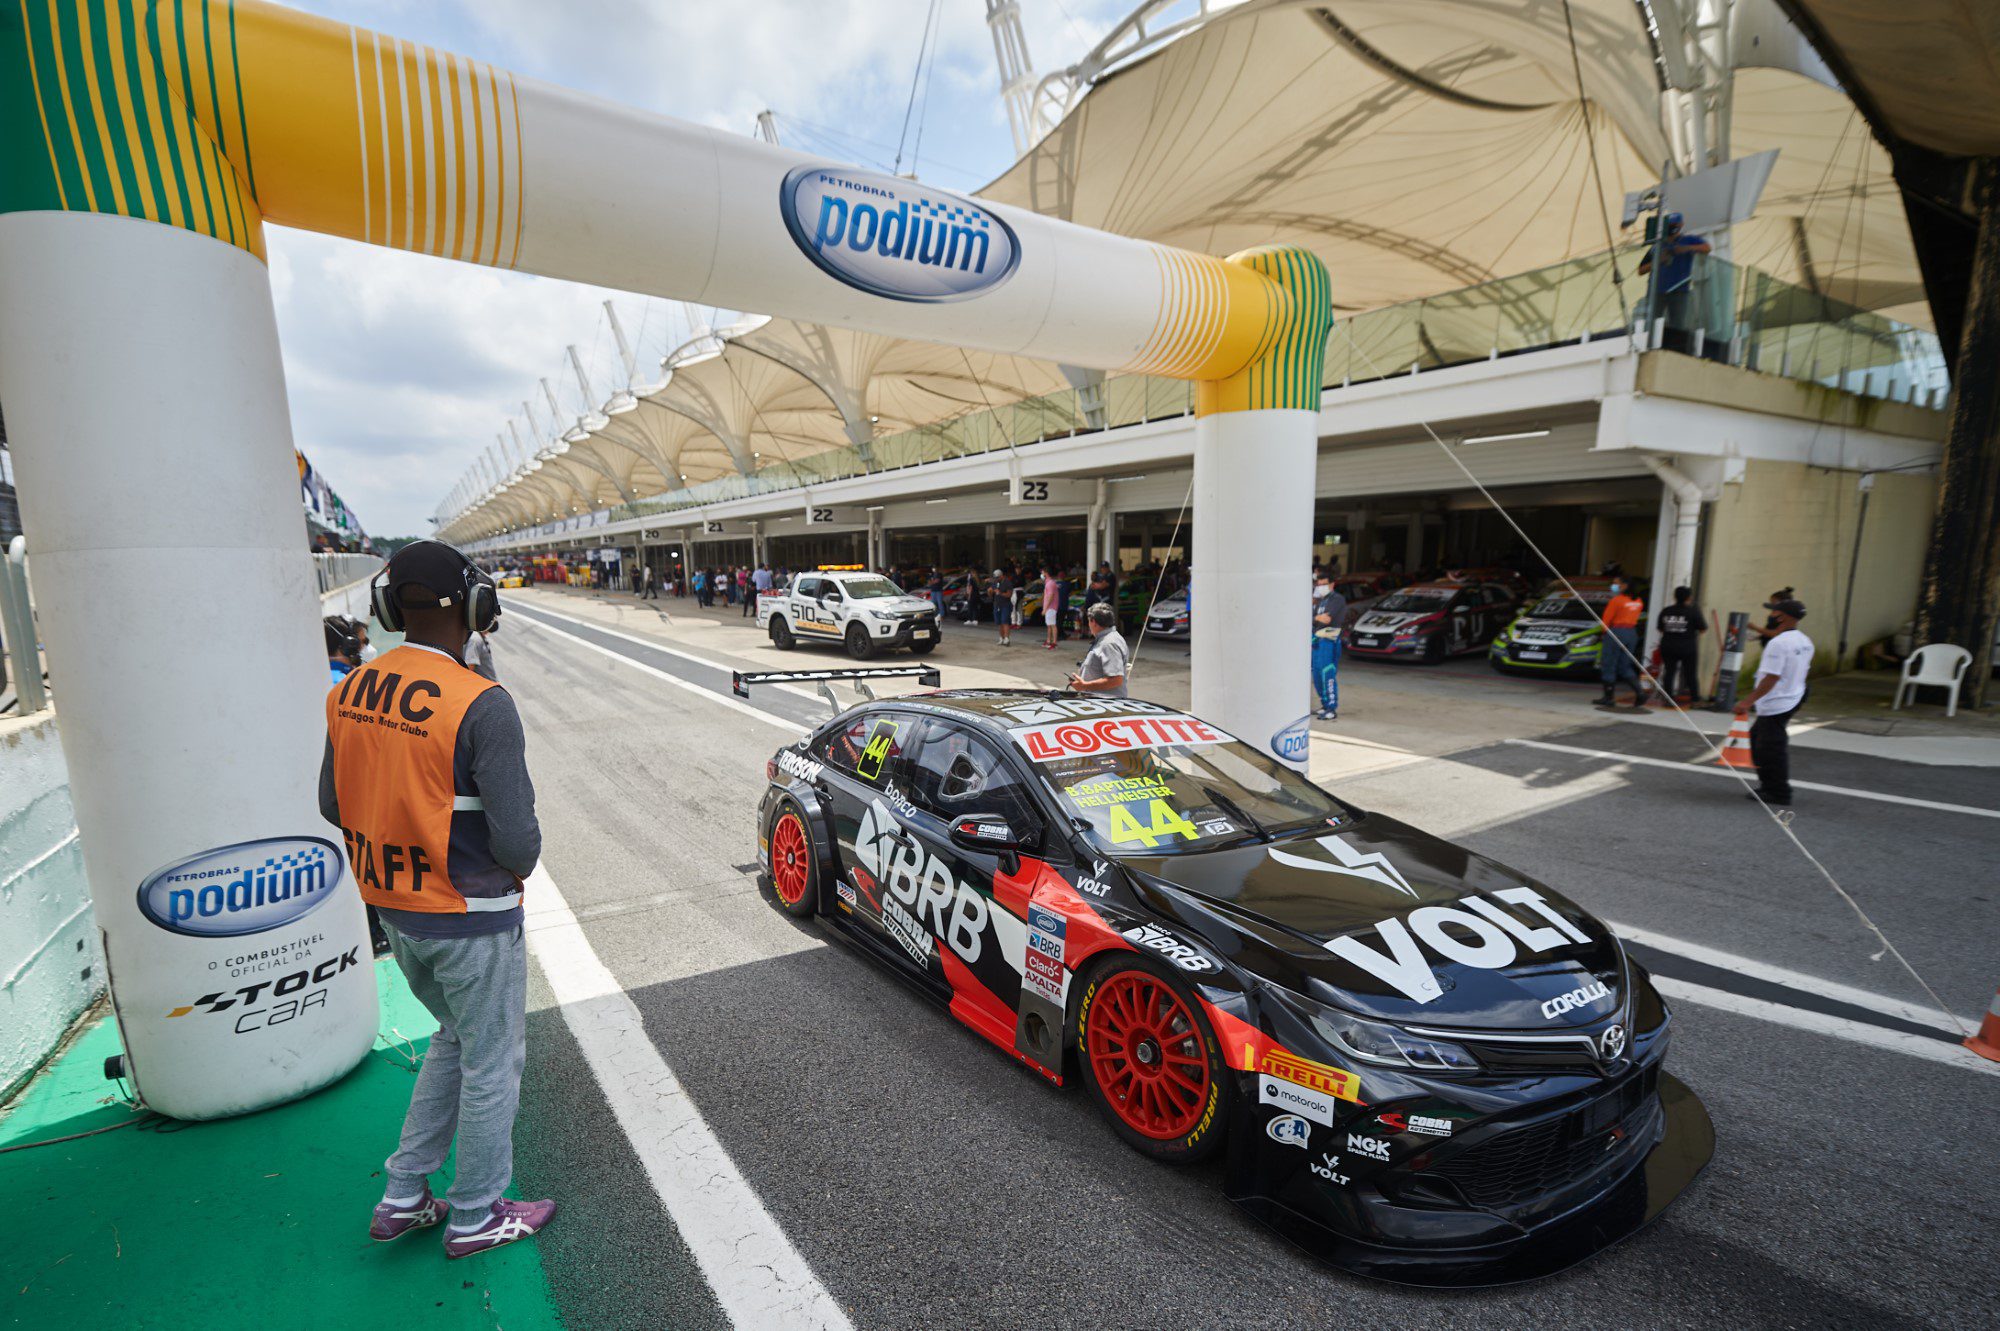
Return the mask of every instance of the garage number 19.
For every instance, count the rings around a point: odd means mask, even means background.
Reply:
[[[887,720],[882,720],[875,723],[856,765],[856,774],[866,781],[875,782],[880,779],[883,764],[892,752],[895,736],[899,728],[899,723]]]

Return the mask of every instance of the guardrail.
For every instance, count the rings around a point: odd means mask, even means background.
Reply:
[[[385,563],[379,556],[345,553],[315,553],[313,559],[318,576],[319,590],[322,595],[338,590],[371,577]]]
[[[0,660],[0,708],[19,716],[41,711],[48,703],[25,566],[25,539],[17,535],[0,555],[0,645],[4,645],[4,660]]]

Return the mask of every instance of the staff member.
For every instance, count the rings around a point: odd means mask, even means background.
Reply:
[[[1600,678],[1604,689],[1597,705],[1615,705],[1615,694],[1618,681],[1629,680],[1634,691],[1633,706],[1643,706],[1648,700],[1648,690],[1641,680],[1638,669],[1639,627],[1643,621],[1644,603],[1630,595],[1622,578],[1614,578],[1610,585],[1611,598],[1600,616],[1605,630],[1600,647]]]
[[[1657,618],[1657,626],[1660,632],[1661,690],[1668,699],[1676,698],[1684,686],[1692,704],[1700,701],[1696,669],[1700,637],[1707,627],[1699,607],[1694,604],[1692,589],[1683,585],[1674,590],[1674,604],[1662,609]]]
[[[1311,667],[1313,683],[1320,703],[1318,719],[1337,720],[1339,700],[1337,670],[1342,652],[1342,633],[1347,611],[1346,598],[1337,590],[1323,565],[1315,568],[1312,607],[1313,634]]]
[[[1816,647],[1797,627],[1807,611],[1801,602],[1786,598],[1771,605],[1776,631],[1763,648],[1754,689],[1734,710],[1738,718],[1756,715],[1750,733],[1752,759],[1759,776],[1759,789],[1750,796],[1772,806],[1789,807],[1792,801],[1789,762],[1788,722],[1807,697],[1807,679]]]
[[[1072,690],[1105,694],[1110,697],[1128,697],[1126,675],[1129,667],[1129,647],[1115,626],[1116,615],[1112,605],[1101,603],[1090,608],[1089,621],[1094,635],[1092,646],[1075,673],[1070,676],[1069,686]]]
[[[328,740],[318,786],[323,815],[341,828],[361,896],[377,909],[410,990],[440,1023],[415,1085],[398,1148],[385,1162],[386,1188],[370,1222],[370,1237],[383,1242],[445,1218],[428,1180],[457,1144],[444,1245],[447,1257],[463,1257],[531,1236],[554,1217],[554,1201],[518,1202],[503,1196],[512,1179],[512,1133],[525,1054],[525,955],[521,883],[538,862],[540,839],[519,714],[506,691],[462,664],[468,636],[490,629],[500,610],[493,584],[450,545],[423,539],[399,550],[370,586],[375,617],[406,639],[327,695]]]

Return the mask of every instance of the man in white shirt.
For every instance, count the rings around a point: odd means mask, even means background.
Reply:
[[[1759,774],[1760,788],[1753,796],[1772,806],[1790,807],[1791,797],[1787,724],[1807,696],[1807,680],[1815,650],[1813,642],[1797,627],[1807,611],[1795,598],[1774,601],[1770,607],[1776,631],[1766,642],[1758,667],[1755,688],[1736,706],[1736,717],[1755,716],[1750,735],[1753,762]]]

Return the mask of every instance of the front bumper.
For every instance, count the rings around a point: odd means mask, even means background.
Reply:
[[[1599,670],[1599,656],[1596,646],[1575,650],[1562,643],[1519,643],[1508,641],[1494,644],[1489,650],[1489,662],[1497,670],[1552,675],[1595,675]]]
[[[1417,657],[1425,653],[1431,634],[1399,639],[1387,634],[1370,636],[1350,630],[1344,636],[1344,649],[1346,653],[1370,657],[1391,658],[1402,656]]]
[[[878,647],[904,648],[915,642],[935,642],[939,640],[940,624],[935,612],[895,621],[887,624],[880,621],[869,621],[870,636]]]

